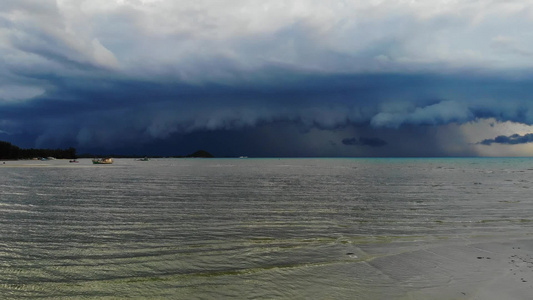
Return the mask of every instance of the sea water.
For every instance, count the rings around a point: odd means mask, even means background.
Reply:
[[[0,297],[10,299],[78,299],[154,298],[184,299],[413,299],[441,293],[444,299],[459,298],[492,279],[480,274],[508,267],[498,249],[515,245],[527,248],[533,231],[532,198],[533,158],[446,158],[372,159],[352,158],[318,159],[250,159],[154,159],[145,162],[132,159],[116,159],[113,165],[93,165],[86,158],[75,164],[67,160],[39,161],[9,161],[0,166]],[[500,264],[489,265],[489,258]]]

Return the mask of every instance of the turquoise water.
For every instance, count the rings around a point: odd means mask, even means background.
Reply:
[[[70,164],[65,160],[46,161],[10,161],[0,167],[0,293],[4,298],[21,299],[91,298],[98,299],[135,298],[208,299],[410,299],[424,289],[450,286],[463,276],[473,276],[468,269],[447,268],[434,257],[418,260],[441,249],[461,249],[468,246],[474,263],[477,257],[470,246],[477,243],[519,241],[529,241],[532,231],[531,189],[533,178],[533,159],[525,158],[342,159],[162,159],[142,162],[131,159],[117,159],[113,165],[92,165],[89,160],[80,160],[80,164]]]

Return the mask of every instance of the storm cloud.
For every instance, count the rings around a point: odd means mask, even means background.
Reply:
[[[520,144],[524,144],[528,143],[533,142],[533,134],[524,134],[526,135],[512,134],[514,135],[506,136],[502,136],[504,135],[498,136],[493,139],[486,139],[480,142],[479,143],[483,145],[490,145],[494,143],[499,144],[506,144],[511,145]]]
[[[395,143],[417,137],[422,127],[448,128],[451,123],[460,125],[487,119],[533,125],[533,63],[529,49],[533,49],[533,40],[526,38],[533,27],[529,14],[533,7],[528,3],[500,1],[434,1],[427,3],[416,1],[338,1],[318,2],[309,0],[273,1],[193,1],[142,0],[48,1],[10,0],[3,3],[0,19],[0,138],[25,147],[60,147],[73,146],[83,149],[119,149],[157,147],[176,147],[176,141],[193,144],[200,136],[214,138],[209,132],[228,137],[237,145],[239,134],[251,145],[262,145],[261,140],[293,133],[285,142],[313,135],[326,141],[343,139],[338,136],[376,136],[383,130],[402,134]],[[384,149],[382,155],[395,155],[394,148],[371,139],[364,141],[360,138],[353,142]],[[335,151],[322,149],[330,144],[317,142],[306,146],[310,153],[335,155]],[[247,147],[248,151],[275,155],[280,146],[270,143],[271,152]],[[443,140],[441,145],[432,142],[432,151],[442,155],[448,141]],[[453,137],[442,133],[444,137],[459,139],[460,132]],[[472,142],[465,141],[463,154]],[[221,147],[214,143],[203,147]]]

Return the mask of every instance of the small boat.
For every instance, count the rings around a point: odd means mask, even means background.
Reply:
[[[79,161],[75,159],[71,159],[73,160],[69,160],[69,163],[79,163]]]
[[[111,164],[113,163],[113,159],[111,158],[104,158],[98,159],[96,158],[92,160],[92,163],[95,164]]]
[[[148,157],[144,157],[144,158],[137,159],[137,161],[149,161],[149,158]]]

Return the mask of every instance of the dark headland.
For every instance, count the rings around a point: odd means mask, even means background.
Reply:
[[[12,160],[53,157],[59,159],[91,158],[98,157],[132,158],[147,157],[146,155],[125,155],[104,153],[94,154],[90,154],[86,153],[77,155],[75,148],[71,147],[67,149],[36,149],[32,148],[28,149],[21,148],[8,142],[0,141],[0,159],[5,160]],[[173,158],[212,158],[215,156],[204,150],[197,150],[199,151],[183,156],[184,155],[169,156]],[[154,158],[160,156],[148,156]]]

